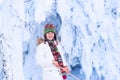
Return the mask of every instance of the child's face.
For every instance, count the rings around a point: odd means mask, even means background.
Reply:
[[[52,40],[54,37],[54,32],[48,32],[47,34],[46,32],[46,37],[48,40]]]

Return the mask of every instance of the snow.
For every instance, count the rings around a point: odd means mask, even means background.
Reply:
[[[58,34],[61,41],[62,46],[65,53],[66,60],[70,69],[72,74],[73,74],[81,80],[120,80],[120,45],[120,5],[120,1],[118,0],[63,0],[0,0],[0,80],[42,80],[41,69],[36,63],[35,58],[36,47],[37,45],[36,41],[38,37],[43,37],[43,27],[45,23],[54,23],[56,26],[57,34]],[[69,75],[68,76],[68,80],[76,80],[75,78]]]

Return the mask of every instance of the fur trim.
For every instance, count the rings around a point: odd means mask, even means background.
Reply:
[[[44,42],[44,39],[42,38],[38,38],[37,41],[37,46]]]

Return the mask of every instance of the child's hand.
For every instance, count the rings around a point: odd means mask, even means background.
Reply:
[[[53,59],[53,63],[57,68],[59,66],[58,62],[54,60]]]
[[[68,75],[70,72],[68,66],[64,66],[66,67],[62,68]]]

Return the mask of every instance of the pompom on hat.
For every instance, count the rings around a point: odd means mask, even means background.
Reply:
[[[55,33],[54,25],[52,24],[46,24],[44,30],[44,34],[45,34],[49,32],[54,32]]]

